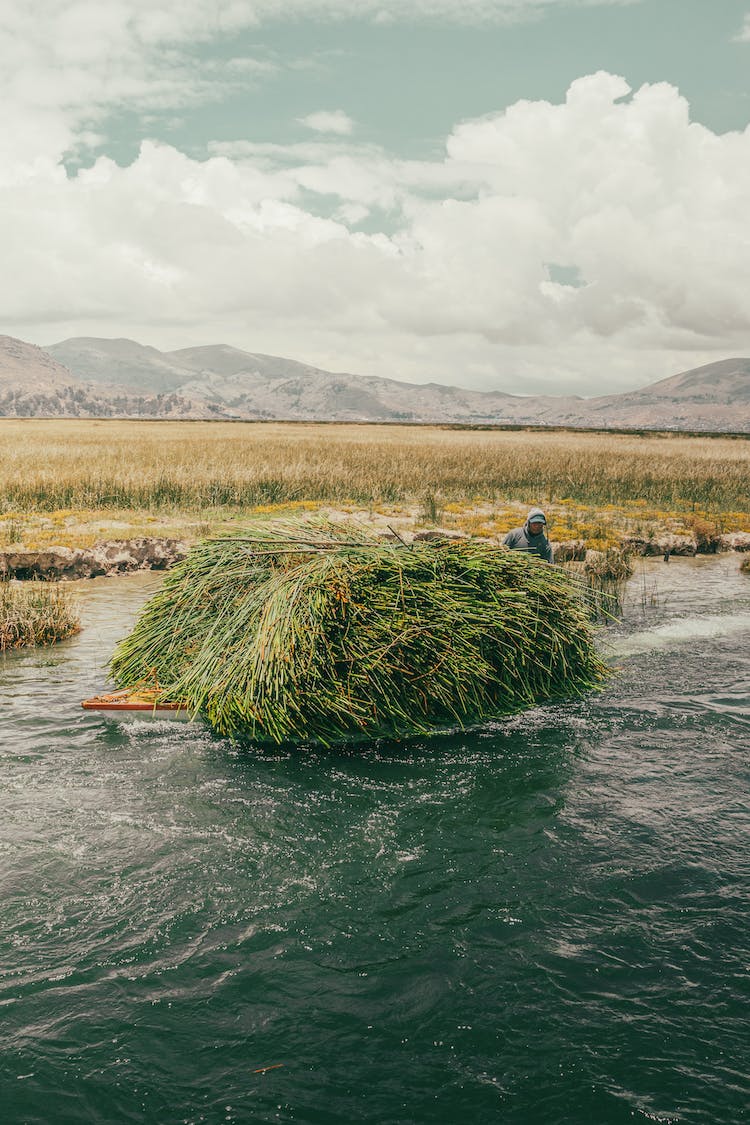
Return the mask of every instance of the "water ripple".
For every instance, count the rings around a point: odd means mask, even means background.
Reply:
[[[158,578],[95,581],[83,589],[86,631],[53,653],[16,654],[0,664],[3,913],[0,917],[0,1039],[7,1120],[58,1125],[123,1122],[405,1122],[607,1123],[642,1121],[733,1125],[745,1121],[750,1095],[746,1023],[750,804],[747,731],[750,689],[747,636],[750,585],[722,558],[650,571],[663,586],[651,620],[637,601],[615,640],[623,669],[603,693],[461,732],[329,752],[240,746],[214,737],[206,727],[151,720],[121,724],[81,713],[77,701],[101,686],[112,646]]]

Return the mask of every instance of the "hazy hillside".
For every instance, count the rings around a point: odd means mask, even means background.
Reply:
[[[154,393],[137,394],[138,383],[103,385],[104,379],[84,380],[47,351],[14,337],[0,336],[0,417],[114,417],[209,418],[217,416],[215,408],[204,402],[193,402],[179,395]]]
[[[593,419],[593,424],[615,424],[607,419],[616,418],[619,425],[630,427],[666,427],[671,428],[750,431],[750,358],[730,358],[669,377],[632,392],[619,395],[605,396],[587,401],[587,415]]]
[[[158,350],[127,339],[105,339],[81,337],[69,339],[48,347],[46,351],[69,370],[80,381],[112,386],[131,391],[140,391],[151,395],[174,392],[191,377],[192,369]]]
[[[162,353],[129,340],[105,340],[77,338],[49,346],[49,353],[68,366],[79,379],[143,390],[151,384],[172,390],[184,398],[210,403],[226,417],[308,419],[317,420],[494,421],[502,418],[504,404],[514,398],[501,392],[481,393],[436,384],[416,385],[390,379],[329,372],[291,359],[247,352],[225,345],[210,345]]]
[[[750,358],[731,358],[693,369],[664,379],[636,391],[615,397],[622,403],[632,405],[662,402],[733,404],[739,405],[750,403]]]
[[[56,391],[78,381],[71,371],[48,352],[37,346],[7,335],[0,335],[0,391],[12,391],[20,395],[32,391],[42,394]]]
[[[171,359],[194,372],[230,378],[244,372],[261,375],[270,380],[284,379],[296,376],[330,374],[315,367],[289,359],[257,353],[251,353],[226,345],[210,345],[183,349],[163,354]]]
[[[569,425],[573,426],[694,429],[750,432],[750,358],[726,359],[666,378],[632,392],[585,399],[574,396],[518,396],[500,392],[480,392],[432,383],[416,385],[385,378],[330,372],[291,359],[250,352],[219,344],[163,352],[127,339],[72,338],[43,349],[8,336],[0,337],[0,415],[326,420]]]

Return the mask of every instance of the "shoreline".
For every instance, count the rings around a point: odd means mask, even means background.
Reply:
[[[53,546],[37,549],[20,547],[0,549],[0,580],[35,581],[75,581],[83,579],[114,576],[142,571],[166,570],[185,557],[189,549],[188,542],[160,537],[139,537],[132,539],[106,541],[91,547],[76,548]]]
[[[160,536],[141,536],[132,538],[103,541],[87,547],[49,546],[39,549],[20,546],[0,549],[0,580],[35,581],[75,581],[89,578],[115,576],[137,572],[166,570],[185,558],[196,539],[179,539]],[[614,547],[634,557],[690,557],[734,552],[740,554],[750,553],[750,532],[734,532],[703,541],[696,537],[665,532],[661,537],[622,535]],[[596,549],[584,539],[552,540],[555,562],[585,561],[588,551]],[[398,535],[406,542],[442,537],[470,539],[474,537],[453,527],[433,527],[399,528]],[[395,536],[381,525],[370,519],[372,529],[389,538]],[[503,536],[480,536],[489,545],[501,545]]]

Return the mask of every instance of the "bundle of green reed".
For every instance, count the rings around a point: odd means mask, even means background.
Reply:
[[[318,527],[260,526],[235,538],[202,542],[168,575],[160,592],[147,604],[132,634],[120,643],[110,667],[119,686],[132,687],[147,680],[158,681],[161,701],[181,703],[205,717],[218,732],[264,739],[331,742],[353,736],[407,735],[515,712],[547,700],[578,695],[605,679],[606,670],[594,651],[588,617],[569,574],[520,553],[469,541],[436,541],[409,545],[374,541],[363,532],[329,524]]]

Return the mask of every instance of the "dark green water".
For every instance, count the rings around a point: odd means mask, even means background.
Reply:
[[[569,706],[544,709],[473,732],[404,745],[377,744],[364,753],[320,753],[304,747],[286,755],[237,748],[197,726],[137,721],[124,725],[80,712],[78,700],[103,686],[102,665],[157,578],[101,580],[83,586],[86,630],[59,649],[10,656],[0,663],[1,876],[0,1117],[3,1122],[72,1125],[130,1122],[475,1123],[734,1123],[749,1120],[749,919],[750,584],[733,557],[655,564],[634,579],[626,622],[609,636],[624,671],[606,693]]]

